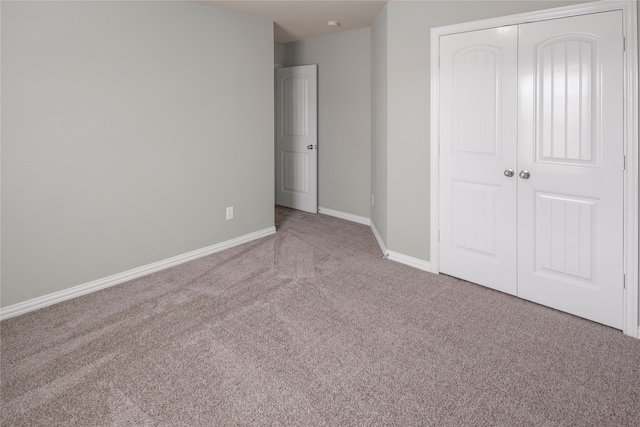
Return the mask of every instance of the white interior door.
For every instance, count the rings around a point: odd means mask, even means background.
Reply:
[[[623,137],[623,68],[622,12],[614,11],[444,36],[440,39],[440,271],[617,328],[623,325],[623,176],[624,172]]]
[[[517,76],[514,72],[517,66],[517,27],[505,27],[446,36],[441,38],[440,90],[441,94],[440,118],[440,271],[511,294],[516,294],[516,179],[510,171],[516,170],[517,110]]]
[[[300,66],[276,69],[276,204],[313,213],[317,211],[317,65]]]
[[[519,69],[520,75],[519,151],[518,168],[529,172],[529,179],[519,179],[518,234],[518,296],[618,328],[623,328],[623,177],[624,172],[623,141],[623,68],[622,11],[608,12],[520,25]]]

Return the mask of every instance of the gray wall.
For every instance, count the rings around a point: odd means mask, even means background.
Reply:
[[[372,26],[372,167],[371,180],[372,192],[375,197],[375,202],[371,209],[371,216],[372,224],[378,232],[385,245],[387,241],[387,210],[388,206],[387,195],[387,91],[387,82],[388,78],[387,71],[388,64],[387,51],[387,7],[386,5]]]
[[[2,190],[2,307],[75,286],[273,226],[273,58],[273,22],[187,2],[2,2]],[[225,222],[225,206],[235,207],[235,219]]]
[[[318,64],[318,114],[319,180],[319,206],[359,216],[370,218],[371,170],[371,28],[357,30],[309,39],[285,44],[285,66]]]
[[[283,43],[279,43],[275,42],[274,45],[274,64],[280,65],[284,65],[285,59],[285,46]]]

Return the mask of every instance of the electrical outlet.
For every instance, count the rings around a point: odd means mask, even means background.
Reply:
[[[233,213],[233,206],[226,208],[226,220],[234,219],[233,218],[234,214]]]
[[[371,196],[371,205],[374,206],[375,206],[375,198],[373,193]]]

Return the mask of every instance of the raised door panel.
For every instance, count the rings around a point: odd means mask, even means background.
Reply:
[[[500,187],[473,183],[454,181],[453,186],[453,245],[454,251],[458,251],[471,256],[480,257],[497,262],[500,258],[500,239],[499,232],[501,220],[500,213]]]
[[[282,80],[282,111],[283,109],[281,128],[281,134],[284,136],[309,138],[309,109],[306,107],[309,102],[309,78],[306,76],[299,76],[293,75],[287,77]]]
[[[500,49],[486,45],[476,45],[461,50],[453,56],[453,93],[454,102],[453,121],[453,143],[456,155],[472,155],[497,156],[498,152],[500,132],[499,112],[500,106],[500,88],[502,60]]]
[[[536,147],[537,163],[551,163],[572,164],[584,166],[599,166],[598,161],[601,141],[599,137],[600,119],[598,112],[600,103],[599,91],[599,69],[601,45],[598,38],[586,34],[574,33],[554,37],[536,46],[536,72],[537,112]]]
[[[595,282],[596,240],[596,220],[599,200],[580,198],[550,193],[536,193],[535,272],[536,274],[563,281],[570,281],[580,286],[593,286]]]
[[[308,195],[310,190],[309,185],[309,153],[299,153],[282,151],[282,191],[290,193],[298,193],[302,196]]]

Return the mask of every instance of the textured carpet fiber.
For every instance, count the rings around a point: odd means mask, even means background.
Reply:
[[[383,259],[370,228],[331,217],[278,208],[276,212],[277,234],[167,270],[1,322],[1,425],[155,426],[270,425],[312,426],[387,425],[524,425],[545,426],[563,425],[640,426],[640,340],[624,336],[621,332],[447,276],[437,276]]]

